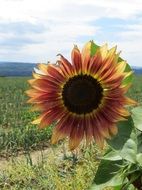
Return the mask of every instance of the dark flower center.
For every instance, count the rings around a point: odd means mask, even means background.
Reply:
[[[71,78],[67,81],[63,88],[62,95],[62,96],[64,103],[68,110],[74,113],[79,114],[84,114],[92,112],[94,109],[98,108],[98,107],[101,102],[103,95],[103,89],[100,84],[96,79],[91,76],[85,75],[79,75]]]

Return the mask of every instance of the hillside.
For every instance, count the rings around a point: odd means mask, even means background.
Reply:
[[[36,67],[36,64],[35,63],[31,63],[15,62],[0,62],[0,76],[30,76],[32,73],[34,67]]]
[[[137,74],[142,74],[142,67],[133,67],[134,72]]]
[[[35,63],[31,63],[17,62],[0,62],[0,76],[31,76],[33,70],[36,65]],[[142,74],[142,67],[133,67],[134,72],[137,74]]]

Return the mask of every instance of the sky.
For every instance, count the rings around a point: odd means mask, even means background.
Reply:
[[[112,0],[49,0],[0,0],[0,61],[36,62],[35,63],[51,61],[49,62],[55,62],[57,58],[56,55],[60,53],[69,59],[71,51],[74,45],[78,45],[80,50],[87,41],[92,40],[99,45],[102,45],[108,43],[109,49],[117,44],[117,52],[122,51],[121,56],[126,61],[132,66],[142,66],[142,0],[118,0],[120,1]]]

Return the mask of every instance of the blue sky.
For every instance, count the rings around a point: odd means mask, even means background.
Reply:
[[[50,1],[46,0],[0,0],[0,61],[11,61],[34,62],[45,62],[49,61],[54,62],[56,61],[56,56],[59,52],[70,59],[70,53],[74,44],[76,44],[81,48],[86,41],[93,40],[99,45],[102,45],[107,42],[110,48],[113,46],[117,45],[118,51],[122,50],[121,56],[132,66],[142,66],[142,0],[137,0],[133,1],[129,0],[120,0],[117,2],[114,0],[69,0],[71,1],[63,0],[54,0]]]

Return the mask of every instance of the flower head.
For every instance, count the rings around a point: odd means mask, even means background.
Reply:
[[[52,143],[55,143],[68,136],[69,140],[69,146],[71,150],[77,147],[83,139],[86,139],[86,143],[89,144],[94,138],[98,145],[102,147],[104,143],[104,139],[109,138],[117,133],[117,128],[116,123],[121,120],[126,120],[129,114],[125,107],[127,105],[134,105],[136,102],[125,96],[130,86],[130,80],[132,73],[127,63],[119,57],[119,53],[116,53],[116,47],[108,49],[107,45],[100,47],[96,45],[93,41],[89,41],[84,47],[81,53],[76,45],[71,52],[72,64],[65,58],[61,54],[57,64],[38,64],[39,73],[34,72],[33,75],[34,79],[28,80],[32,87],[32,89],[27,91],[27,93],[30,98],[28,102],[34,105],[33,109],[40,110],[42,114],[32,123],[38,124],[41,129],[48,126],[56,121],[56,125],[53,131],[52,139]]]

